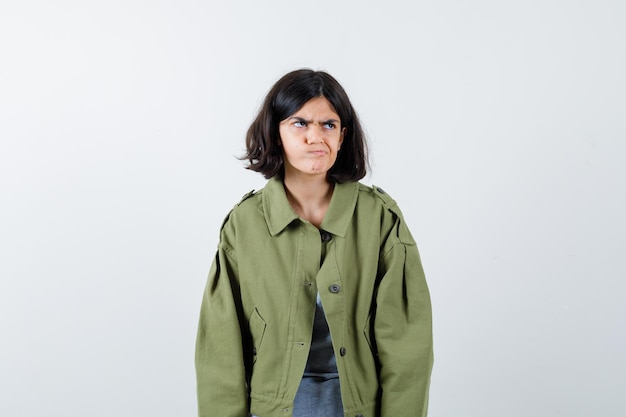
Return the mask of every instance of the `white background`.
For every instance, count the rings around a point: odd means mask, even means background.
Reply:
[[[193,355],[199,303],[223,218],[244,193],[265,183],[235,158],[242,153],[244,134],[269,87],[285,72],[302,67],[327,70],[343,84],[361,116],[370,140],[373,170],[363,182],[382,186],[398,201],[420,247],[434,303],[436,362],[432,381],[430,417],[625,416],[626,412],[626,103],[626,3],[620,0],[432,1],[203,1],[197,0],[3,1],[0,7],[0,416],[117,417],[196,415]]]

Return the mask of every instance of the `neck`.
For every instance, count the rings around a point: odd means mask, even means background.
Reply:
[[[317,176],[308,178],[297,176],[288,176],[286,175],[284,179],[284,185],[288,199],[292,207],[300,217],[319,227],[325,215],[331,199],[334,187],[333,184],[328,183],[325,176]]]

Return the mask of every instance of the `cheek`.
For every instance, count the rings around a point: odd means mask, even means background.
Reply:
[[[291,143],[286,143],[288,144],[283,144],[283,153],[290,153],[298,150],[299,146],[299,145]]]
[[[282,149],[283,157],[286,158],[292,158],[296,156],[299,150],[299,145],[291,143],[283,143]]]

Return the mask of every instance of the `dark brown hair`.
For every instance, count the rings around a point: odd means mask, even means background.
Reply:
[[[257,116],[249,128],[246,137],[246,154],[241,158],[249,162],[246,168],[261,173],[268,179],[278,174],[284,176],[283,153],[280,144],[279,123],[295,113],[308,101],[317,97],[326,97],[340,118],[341,128],[346,128],[344,139],[336,161],[327,174],[327,181],[335,182],[357,181],[364,177],[367,171],[367,147],[364,133],[356,113],[344,89],[332,76],[325,72],[306,69],[300,69],[287,74],[277,81],[268,93]]]

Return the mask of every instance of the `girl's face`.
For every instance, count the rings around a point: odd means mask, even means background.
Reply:
[[[295,113],[280,123],[279,132],[283,150],[285,173],[285,177],[302,175],[307,176],[321,176],[325,178],[328,171],[336,161],[338,152],[343,140],[346,129],[341,127],[340,119],[327,99],[323,97],[317,97],[308,101]]]

